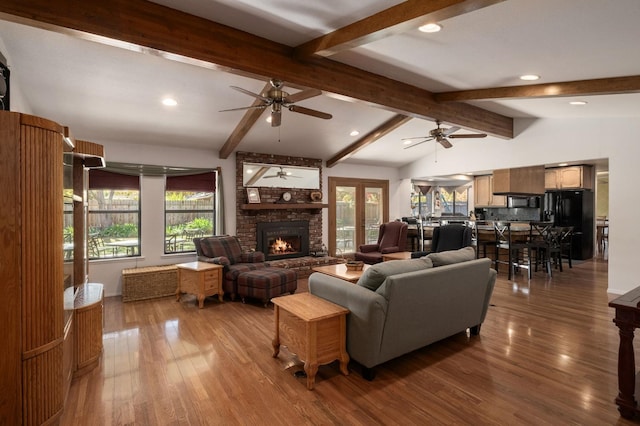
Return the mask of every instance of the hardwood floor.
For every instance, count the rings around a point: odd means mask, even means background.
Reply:
[[[607,307],[607,263],[598,258],[555,273],[551,280],[539,271],[528,284],[524,273],[509,283],[501,270],[487,318],[478,337],[460,334],[381,365],[373,382],[364,381],[357,365],[350,364],[350,376],[342,376],[336,363],[320,367],[313,392],[306,389],[305,380],[292,374],[303,368],[299,360],[284,348],[277,359],[272,358],[273,310],[258,303],[220,302],[208,297],[203,310],[199,310],[194,296],[185,296],[177,303],[174,297],[122,304],[119,297],[105,300],[104,352],[99,368],[73,382],[61,424],[66,425],[113,425],[328,424],[536,424],[583,424],[587,425],[632,424],[620,417],[613,399],[617,394],[617,366],[618,330],[612,322],[613,310]],[[298,291],[306,291],[306,280],[301,280]]]

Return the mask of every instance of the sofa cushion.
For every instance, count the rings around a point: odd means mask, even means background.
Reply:
[[[431,259],[434,267],[458,263],[476,259],[474,247],[469,246],[461,249],[455,250],[446,251],[437,253],[431,253],[425,257]]]
[[[401,260],[393,260],[376,264],[368,268],[362,275],[358,281],[357,285],[376,291],[388,276],[408,272],[416,271],[433,267],[432,266],[432,260],[425,257],[419,259]]]

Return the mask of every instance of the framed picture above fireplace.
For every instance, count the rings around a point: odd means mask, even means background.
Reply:
[[[248,203],[252,204],[259,203],[261,202],[259,192],[257,188],[247,188],[247,193]]]

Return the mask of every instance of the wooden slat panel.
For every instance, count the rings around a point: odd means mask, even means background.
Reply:
[[[21,302],[22,316],[22,346],[23,360],[22,367],[23,393],[22,406],[23,424],[43,424],[60,415],[63,407],[63,335],[64,331],[63,292],[63,255],[62,250],[63,234],[62,163],[63,151],[62,128],[51,121],[29,116],[22,116],[19,149],[21,155],[19,179],[20,185],[18,200],[21,206],[21,244],[22,298]]]
[[[19,221],[20,211],[19,194],[20,152],[19,147],[20,125],[20,114],[0,111],[0,182],[2,182],[2,192],[3,202],[0,211],[0,243],[0,276],[2,276],[2,304],[0,310],[0,322],[3,326],[2,339],[2,354],[0,358],[0,376],[4,382],[0,407],[0,424],[20,424],[22,402],[21,389],[21,359],[20,336],[21,316],[20,295],[20,254],[21,246]]]
[[[62,339],[54,348],[29,359],[23,362],[22,373],[24,386],[23,411],[23,425],[40,425],[51,421],[62,414],[64,394],[63,389],[63,344]]]
[[[90,155],[100,157],[104,157],[104,146],[99,144],[87,141],[81,140],[76,140],[76,146],[74,150],[75,153]]]
[[[63,144],[61,133],[23,124],[21,131],[21,150],[23,157],[21,164],[22,238],[25,243],[22,249],[22,269],[23,273],[22,292],[23,325],[22,334],[22,342],[23,352],[28,352],[63,337],[63,299],[62,284],[63,280],[62,233],[63,224],[62,219],[63,202],[62,195],[62,166]]]

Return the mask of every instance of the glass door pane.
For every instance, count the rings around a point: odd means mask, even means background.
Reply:
[[[355,238],[356,210],[355,206],[356,200],[356,186],[336,186],[336,239],[335,244],[336,250],[336,255],[355,252],[356,242]]]
[[[382,201],[383,197],[383,193],[382,188],[376,187],[365,187],[364,194],[365,198],[364,202],[365,206],[365,215],[364,219],[365,225],[365,243],[370,244],[377,243],[379,227],[383,219],[383,205]]]

